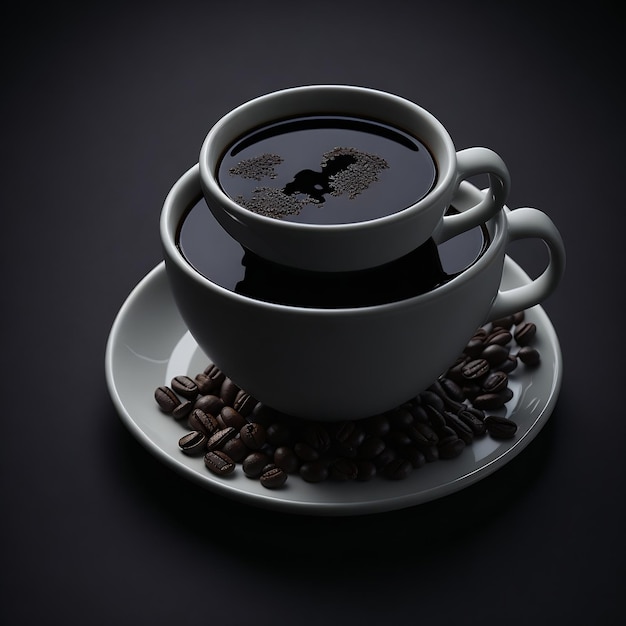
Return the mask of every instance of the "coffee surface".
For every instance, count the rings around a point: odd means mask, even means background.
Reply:
[[[436,179],[436,165],[428,149],[421,141],[398,129],[375,121],[339,116],[312,116],[279,121],[255,130],[239,139],[227,149],[218,166],[217,179],[225,193],[243,207],[263,215],[296,222],[319,224],[355,223],[382,217],[399,211],[417,202],[429,192]]]
[[[430,291],[449,281],[472,264],[482,253],[488,244],[488,233],[485,227],[476,227],[438,246],[430,239],[417,249],[402,258],[375,268],[349,272],[313,272],[298,270],[273,263],[245,249],[220,226],[205,202],[202,198],[185,216],[179,229],[177,244],[183,255],[192,267],[215,283],[229,290],[260,300],[297,306],[324,308],[362,307],[402,300]]]

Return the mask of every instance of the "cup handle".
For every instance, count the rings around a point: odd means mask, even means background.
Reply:
[[[510,176],[506,165],[499,155],[489,149],[480,147],[473,147],[457,152],[457,169],[455,194],[461,182],[472,176],[483,174],[488,174],[489,186],[484,194],[484,198],[476,205],[460,213],[444,216],[437,230],[433,236],[436,243],[442,243],[455,236],[489,220],[504,206],[508,195],[510,184]]]
[[[562,237],[551,219],[544,212],[531,208],[519,208],[512,211],[507,211],[508,226],[509,230],[508,241],[530,238],[540,238],[547,245],[549,256],[547,267],[542,274],[527,284],[507,290],[499,289],[488,316],[489,320],[497,319],[518,312],[535,305],[542,301],[553,292],[561,279],[565,269],[566,256]]]

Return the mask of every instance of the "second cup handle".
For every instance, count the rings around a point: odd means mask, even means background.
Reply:
[[[499,155],[487,148],[473,147],[457,152],[457,177],[456,184],[457,190],[462,181],[476,175],[487,174],[489,179],[489,185],[484,194],[484,198],[476,205],[460,213],[444,216],[437,231],[433,236],[437,243],[442,243],[455,236],[489,220],[504,206],[508,195],[510,184],[510,176],[506,165]]]
[[[488,319],[493,320],[522,311],[541,302],[553,292],[564,274],[566,254],[562,238],[553,221],[544,213],[534,208],[519,208],[512,211],[507,211],[508,229],[508,242],[526,238],[539,238],[547,245],[549,256],[547,267],[541,275],[525,285],[505,290],[499,290],[489,313]]]

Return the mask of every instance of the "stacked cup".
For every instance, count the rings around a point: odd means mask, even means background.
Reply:
[[[554,291],[564,271],[565,251],[558,230],[543,212],[527,208],[510,211],[504,207],[511,179],[502,158],[487,148],[470,148],[457,152],[447,131],[429,112],[404,99],[384,92],[353,86],[317,85],[283,90],[254,99],[228,113],[212,127],[202,146],[199,163],[178,180],[166,198],[161,216],[161,236],[168,277],[177,306],[190,332],[211,361],[242,388],[263,403],[290,415],[319,420],[341,420],[367,417],[398,406],[429,386],[454,361],[477,327],[487,321],[536,305]],[[188,262],[177,240],[190,209],[202,196],[220,227],[242,246],[248,258],[252,284],[255,267],[264,269],[254,291],[241,292],[223,287]],[[547,267],[539,277],[513,289],[500,290],[507,243],[520,238],[540,238],[550,252]],[[437,249],[477,228],[485,235],[480,254],[455,275],[441,275]],[[337,292],[358,284],[362,298],[355,303],[330,302],[324,296],[325,285]],[[294,293],[307,293],[308,301],[287,297],[281,301],[266,296],[288,276]],[[387,283],[398,280],[410,286],[404,295],[381,300],[377,295]],[[231,174],[245,179],[250,193],[243,195],[229,189]],[[481,173],[487,176],[488,189],[480,191],[466,180]],[[389,146],[389,155],[374,153],[368,146]],[[325,147],[316,164],[305,160]],[[409,194],[409,200],[397,198],[396,190]],[[341,136],[343,145],[328,144]],[[288,177],[282,180],[277,172],[282,169]]]

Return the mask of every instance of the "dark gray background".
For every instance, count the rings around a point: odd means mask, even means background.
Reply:
[[[543,624],[557,617],[564,624],[617,624],[624,609],[624,444],[622,283],[624,270],[623,46],[624,22],[603,1],[554,9],[546,3],[498,2],[320,1],[314,2],[176,2],[22,5],[2,25],[2,318],[2,572],[0,619],[4,624],[86,624],[313,623]],[[533,205],[547,212],[561,229],[568,251],[568,270],[558,292],[544,304],[561,339],[565,366],[562,394],[548,426],[525,452],[498,473],[462,492],[418,508],[362,518],[318,519],[269,513],[228,502],[179,478],[145,452],[121,424],[106,391],[103,364],[105,343],[116,312],[132,288],[161,258],[157,224],[161,203],[174,181],[196,161],[202,140],[211,125],[232,107],[276,88],[323,82],[351,83],[384,89],[418,102],[440,118],[460,148],[485,144],[501,154],[513,175],[509,206]],[[511,253],[534,272],[541,267],[543,252],[529,243]]]

